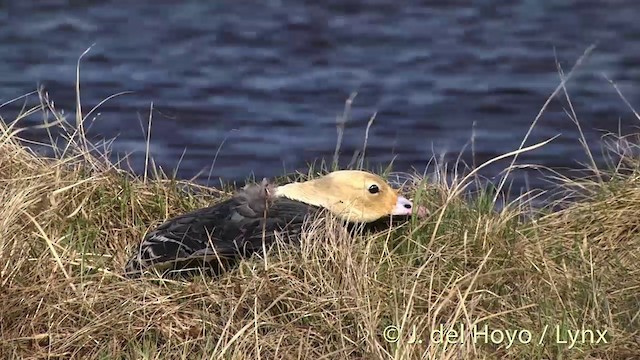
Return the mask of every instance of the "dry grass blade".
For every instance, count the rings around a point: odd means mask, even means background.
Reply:
[[[555,89],[545,102],[530,126],[520,145],[520,149],[524,146],[537,123],[553,98],[564,88],[566,83],[572,76],[577,69],[581,66],[583,62],[595,48],[595,45],[590,45],[580,57],[566,76],[562,76],[560,84]],[[509,175],[509,170],[504,176],[503,176],[498,185],[498,191],[497,191],[493,201],[495,204],[498,195],[502,189]],[[516,155],[507,169],[512,169],[518,156]]]
[[[53,241],[52,241],[44,230],[33,216],[26,212],[23,212],[24,215],[28,217],[31,222],[32,222],[39,232],[39,233],[42,238],[46,243],[49,250],[54,258],[59,270],[62,272],[67,280],[71,280],[71,279],[63,264],[60,256],[53,245]],[[77,290],[74,284],[70,282],[69,284],[71,288],[75,291]]]

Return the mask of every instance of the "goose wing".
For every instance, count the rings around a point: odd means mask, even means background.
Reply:
[[[249,186],[239,192],[230,199],[210,207],[200,209],[172,218],[147,234],[132,258],[128,262],[125,269],[127,274],[135,274],[149,268],[155,268],[159,270],[176,270],[194,265],[216,262],[232,263],[240,257],[245,257],[269,247],[275,241],[277,232],[281,232],[285,239],[296,241],[306,217],[316,212],[318,208],[300,202],[272,196],[274,187],[263,181],[263,183]]]

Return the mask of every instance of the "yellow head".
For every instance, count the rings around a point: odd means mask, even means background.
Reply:
[[[401,196],[382,178],[369,172],[352,170],[342,170],[333,172],[317,179],[299,183],[293,183],[277,187],[276,195],[303,202],[309,204],[326,208],[334,214],[346,220],[353,222],[371,222],[392,215],[411,215],[413,211],[413,206],[412,202]]]

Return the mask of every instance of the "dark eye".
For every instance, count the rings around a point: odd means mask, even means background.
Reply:
[[[375,194],[379,192],[380,190],[378,186],[374,184],[372,185],[368,188],[368,190],[371,194]]]

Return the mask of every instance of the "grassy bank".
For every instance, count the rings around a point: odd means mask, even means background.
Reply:
[[[0,123],[0,315],[0,353],[2,358],[175,359],[409,359],[510,358],[619,359],[640,357],[640,159],[628,155],[612,172],[600,171],[595,178],[564,184],[579,190],[579,198],[555,211],[532,210],[523,199],[496,211],[489,192],[465,198],[460,190],[465,182],[425,181],[416,175],[406,189],[433,212],[430,217],[381,234],[351,238],[342,233],[309,233],[300,251],[274,251],[265,259],[251,259],[219,279],[197,278],[187,282],[171,280],[128,280],[119,275],[132,249],[149,229],[171,216],[221,200],[230,193],[206,188],[186,192],[184,184],[157,177],[136,177],[107,162],[81,135],[63,124],[72,141],[52,159],[34,155],[15,128]]]

